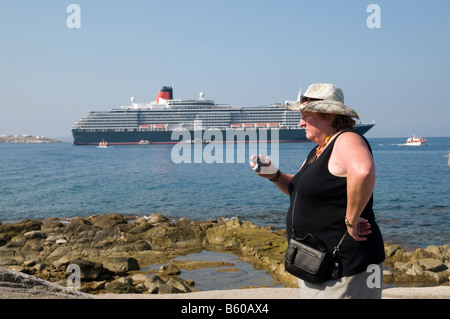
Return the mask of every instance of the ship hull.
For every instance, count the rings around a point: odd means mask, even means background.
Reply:
[[[307,142],[305,131],[302,127],[298,129],[229,129],[225,130],[213,129],[193,131],[137,131],[111,131],[89,132],[77,129],[72,129],[72,132],[74,140],[73,144],[78,145],[98,145],[101,140],[108,141],[108,145],[138,145],[141,140],[145,140],[150,142],[150,144],[176,144],[181,142],[190,143],[200,142],[207,143],[213,142],[220,143],[247,143],[278,142],[282,143],[287,142]],[[374,126],[374,124],[360,124],[355,127],[363,134],[364,134]]]

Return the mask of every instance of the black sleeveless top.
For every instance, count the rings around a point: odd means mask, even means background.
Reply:
[[[313,163],[309,163],[310,158],[314,157],[317,146],[310,152],[305,163],[302,168],[292,179],[289,186],[290,198],[290,205],[286,219],[288,241],[292,236],[292,213],[294,209],[294,224],[296,237],[303,237],[308,233],[312,234],[323,242],[327,249],[332,251],[346,231],[345,219],[347,200],[347,181],[345,177],[338,177],[330,173],[328,169],[328,162],[335,142],[343,132],[352,132],[358,134],[364,139],[371,151],[369,143],[356,129],[345,129],[333,140],[332,140],[323,152]],[[351,276],[366,270],[370,264],[378,264],[384,261],[384,244],[380,230],[375,220],[373,209],[373,194],[360,216],[367,219],[371,226],[372,233],[366,237],[368,241],[356,241],[350,235],[346,236],[338,253],[342,268],[340,276]]]

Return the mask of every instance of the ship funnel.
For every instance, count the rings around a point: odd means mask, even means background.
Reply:
[[[156,103],[159,104],[164,103],[164,101],[173,99],[173,91],[172,87],[164,86],[158,94],[156,99]]]

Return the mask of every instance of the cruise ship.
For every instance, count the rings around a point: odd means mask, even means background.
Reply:
[[[92,111],[72,125],[73,145],[98,145],[103,141],[111,145],[134,145],[190,143],[199,142],[203,143],[218,142],[222,143],[229,142],[234,143],[245,142],[300,142],[307,141],[304,129],[298,125],[302,114],[298,111],[286,110],[286,105],[294,101],[287,101],[262,107],[232,107],[227,104],[217,104],[212,100],[205,99],[204,94],[200,93],[199,98],[194,100],[173,99],[173,87],[164,86],[158,94],[155,101],[148,103],[136,103],[134,97],[131,98],[131,104],[107,111]],[[364,134],[376,124],[358,122],[355,127]]]

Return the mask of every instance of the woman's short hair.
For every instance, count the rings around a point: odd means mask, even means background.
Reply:
[[[347,115],[334,114],[326,113],[318,113],[323,119],[330,120],[331,120],[334,115],[334,118],[331,124],[333,128],[337,131],[338,131],[349,128],[354,128],[355,124],[356,124],[355,120],[351,117]]]

